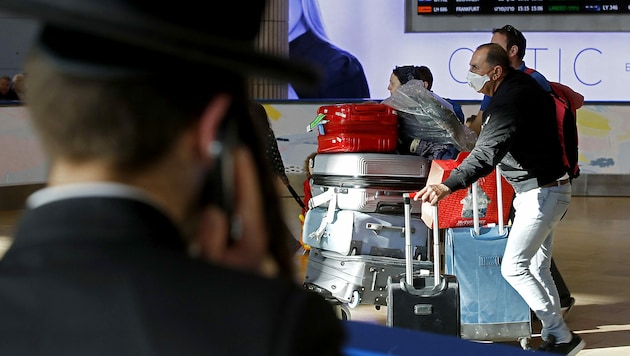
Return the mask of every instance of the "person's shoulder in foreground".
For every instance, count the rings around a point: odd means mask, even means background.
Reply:
[[[185,0],[174,8],[172,4],[129,0],[100,1],[96,0],[11,0],[0,2],[0,9],[39,20],[43,24],[24,67],[29,74],[29,110],[32,123],[51,162],[47,187],[31,195],[14,235],[12,244],[0,262],[0,355],[341,355],[344,329],[330,304],[322,297],[297,285],[272,173],[264,155],[261,122],[250,116],[246,82],[252,74],[311,84],[317,76],[306,67],[253,49],[266,1],[251,1],[246,8],[235,2],[226,4],[228,13],[239,13],[239,27],[226,32],[221,20],[225,13],[207,12],[196,2]],[[164,90],[164,72],[181,68],[184,86],[195,90],[174,93]]]

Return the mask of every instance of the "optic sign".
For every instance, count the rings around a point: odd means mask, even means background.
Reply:
[[[614,44],[622,42],[599,41],[595,38],[589,39],[589,34],[582,33],[576,41],[572,34],[557,34],[553,37],[562,37],[566,39],[554,38],[551,42],[549,37],[542,34],[528,35],[529,43],[547,44],[543,46],[528,46],[524,59],[528,67],[535,68],[549,80],[565,83],[583,94],[588,101],[630,101],[630,91],[627,89],[630,83],[630,53],[628,46],[630,38],[626,33],[625,45]],[[468,68],[468,63],[475,48],[467,46],[452,49],[448,56],[448,73],[453,85],[444,90],[451,96],[459,98],[471,98],[470,89],[466,84],[465,72],[461,68]],[[532,38],[539,36],[545,38],[540,40]],[[591,34],[596,38],[602,35]],[[460,85],[465,86],[463,91]]]
[[[480,100],[482,96],[471,89],[465,82],[471,56],[476,46],[490,41],[492,35],[490,30],[483,32],[438,32],[410,33],[404,31],[404,1],[360,0],[318,0],[329,37],[334,44],[352,53],[361,61],[369,83],[371,97],[376,99],[389,97],[387,87],[391,70],[398,65],[427,65],[434,74],[433,90],[439,95],[457,100]],[[527,66],[536,69],[549,80],[564,83],[584,95],[587,101],[630,101],[630,32],[526,32],[527,47],[524,59]],[[356,11],[358,5],[362,10],[358,21],[348,21],[349,15]],[[499,22],[487,25],[491,27],[500,27],[509,23]]]

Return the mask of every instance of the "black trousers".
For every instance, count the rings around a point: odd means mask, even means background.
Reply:
[[[568,288],[557,267],[552,257],[551,264],[551,274],[554,280],[557,289],[559,294],[561,307],[569,307],[571,298],[571,293]]]

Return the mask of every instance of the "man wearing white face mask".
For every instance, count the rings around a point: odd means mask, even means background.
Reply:
[[[493,29],[490,42],[500,44],[508,54],[511,67],[523,71],[529,69],[525,64],[523,59],[526,51],[526,39],[520,31],[511,25],[506,25],[500,28]],[[481,118],[491,99],[491,97],[484,95],[478,114],[474,116],[472,120],[466,122],[466,125],[478,134],[481,127]],[[549,83],[545,77],[539,71],[534,71],[530,74],[546,92],[551,90]]]
[[[565,173],[556,125],[553,98],[528,74],[512,68],[506,51],[499,44],[489,43],[478,47],[471,58],[467,81],[474,90],[493,97],[483,114],[480,135],[471,153],[451,174],[443,183],[428,185],[417,193],[414,199],[435,204],[455,190],[463,189],[488,174],[498,165],[502,174],[513,187],[516,194],[514,201],[515,215],[501,265],[502,275],[523,298],[542,323],[541,336],[543,340],[540,350],[567,355],[576,355],[586,344],[568,328],[562,317],[559,298],[550,270],[554,232],[555,228],[567,209],[571,199],[571,185],[569,179],[563,179]]]
[[[525,65],[524,58],[526,51],[527,41],[523,33],[513,26],[508,24],[500,28],[496,28],[492,30],[492,36],[490,42],[499,44],[507,52],[511,67],[518,70],[528,73],[546,92],[551,92],[551,88],[547,79],[538,71],[532,71]],[[551,272],[559,293],[563,312],[563,317],[566,318],[575,301],[562,276],[553,260],[552,259]],[[481,128],[481,119],[492,98],[488,95],[484,95],[478,114],[471,120],[464,123],[478,134]]]

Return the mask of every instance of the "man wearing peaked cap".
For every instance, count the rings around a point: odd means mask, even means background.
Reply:
[[[271,172],[263,154],[260,124],[249,117],[245,78],[256,75],[313,83],[317,76],[308,68],[281,58],[259,53],[253,47],[265,1],[225,2],[227,10],[206,12],[198,3],[187,0],[166,4],[141,0],[2,0],[0,9],[41,20],[41,31],[24,67],[29,74],[29,109],[33,126],[51,163],[47,187],[30,196],[14,234],[14,242],[0,262],[0,355],[339,355],[344,333],[328,301],[296,285]],[[181,73],[189,92],[168,92],[162,82],[174,72]],[[225,26],[227,14],[238,19]]]

